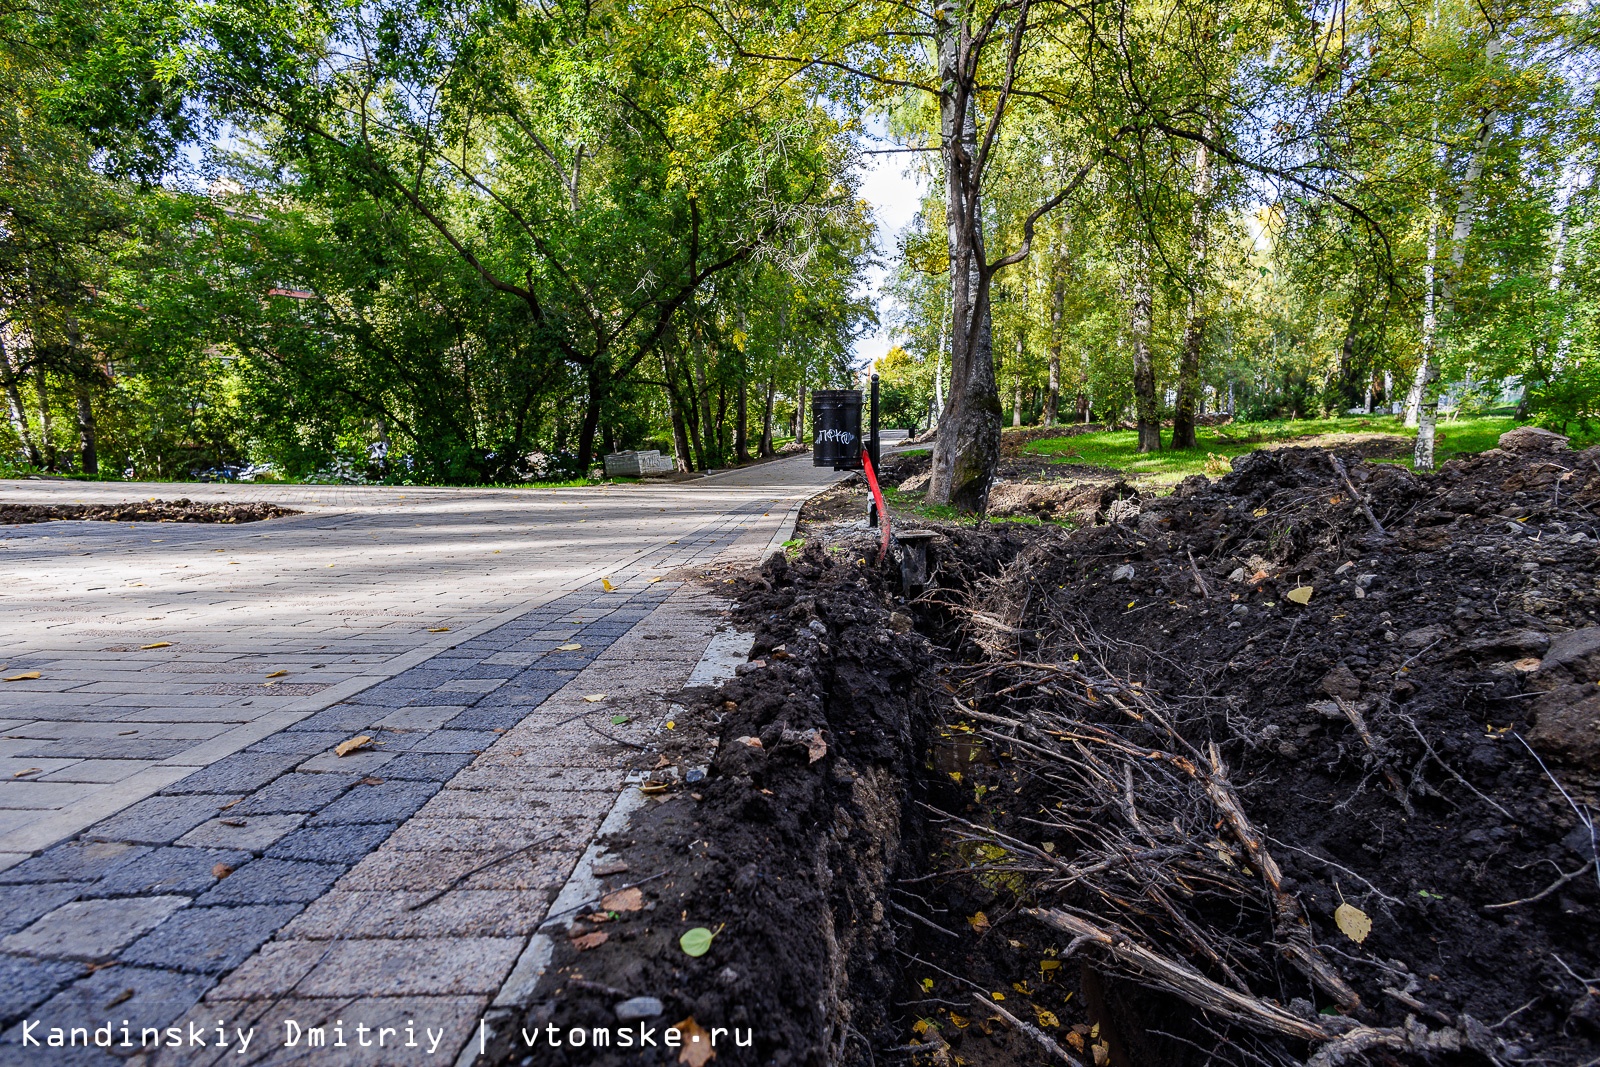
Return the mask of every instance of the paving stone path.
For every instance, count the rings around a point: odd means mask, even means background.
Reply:
[[[793,462],[719,486],[567,495],[540,509],[496,499],[476,513],[482,494],[426,492],[424,505],[477,521],[432,521],[433,537],[398,540],[448,555],[496,518],[522,533],[474,552],[468,566],[416,571],[393,546],[419,504],[341,502],[304,520],[213,529],[52,524],[63,544],[42,552],[40,527],[0,529],[32,534],[31,560],[84,580],[61,548],[145,555],[152,529],[189,548],[168,558],[195,560],[214,547],[241,556],[250,536],[298,534],[275,579],[231,598],[202,583],[210,602],[178,627],[143,630],[126,617],[153,608],[176,615],[176,562],[163,591],[96,619],[97,624],[7,632],[7,675],[39,669],[40,678],[0,684],[6,858],[0,893],[0,1063],[149,1064],[300,1062],[306,1051],[285,1045],[294,1028],[350,1026],[348,1047],[313,1054],[308,1063],[470,1062],[477,1023],[492,1004],[513,1005],[543,965],[537,928],[625,788],[626,755],[669,713],[666,698],[705,665],[725,606],[702,588],[681,582],[682,568],[769,549],[798,502],[829,476]],[[376,529],[391,562],[329,591],[334,604],[312,612],[292,572],[296,554],[347,552]],[[512,554],[502,566],[525,576],[544,552],[539,588],[508,609],[505,574],[482,556]],[[263,677],[272,663],[296,680],[317,669],[316,691],[279,694]],[[128,635],[183,637],[127,666]],[[55,1027],[91,1043],[100,1027],[113,1048],[48,1048]],[[337,611],[390,612],[341,635]],[[430,605],[420,593],[468,598],[475,587],[489,603]],[[354,1027],[390,1028],[384,1047],[360,1045]],[[235,669],[249,681],[218,684],[194,668]],[[372,741],[341,757],[334,746],[357,735]],[[573,531],[598,510],[613,520]],[[26,604],[36,619],[60,607]],[[560,536],[529,535],[547,521]]]

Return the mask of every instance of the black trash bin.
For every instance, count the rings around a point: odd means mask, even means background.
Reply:
[[[862,440],[861,429],[863,395],[860,390],[815,390],[812,395],[813,449],[813,466],[845,470],[861,469]]]

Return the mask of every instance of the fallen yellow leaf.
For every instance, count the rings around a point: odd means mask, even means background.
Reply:
[[[609,592],[615,591],[615,587],[608,578],[602,578],[602,584],[604,591]]]
[[[13,778],[18,778],[40,773],[44,769],[36,767],[33,767],[13,772]]]
[[[1056,1015],[1049,1011],[1035,1006],[1035,1011],[1037,1016],[1038,1022],[1041,1027],[1059,1027],[1060,1023]]]
[[[147,644],[141,646],[142,650],[158,649],[172,646],[170,642],[161,641]]]
[[[982,933],[990,928],[990,923],[985,913],[980,910],[968,919],[969,924],[975,932]]]
[[[1361,910],[1347,903],[1341,903],[1334,913],[1334,920],[1339,929],[1352,940],[1358,943],[1364,942],[1371,932],[1372,923],[1369,917]]]
[[[276,678],[286,676],[290,673],[286,670],[277,670],[266,675],[267,678]]]
[[[595,703],[605,700],[606,694],[604,693],[585,695],[582,700],[591,703]]]
[[[427,629],[429,633],[444,633],[450,631],[450,627],[436,627]]]
[[[649,579],[649,583],[651,584],[659,582],[663,579],[660,575]]]
[[[352,752],[370,745],[373,738],[367,735],[359,735],[339,743],[335,747],[335,751],[338,756],[342,757]]]
[[[579,643],[569,643],[558,646],[557,650],[562,651],[573,651],[582,649],[583,646]]]
[[[1308,604],[1313,594],[1313,587],[1308,585],[1306,586],[1300,586],[1290,590],[1285,594],[1286,598],[1294,602],[1303,606]]]
[[[38,679],[42,676],[38,670],[5,677],[4,681],[10,682],[26,680],[33,680]]]

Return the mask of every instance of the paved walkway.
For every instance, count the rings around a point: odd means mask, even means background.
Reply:
[[[704,665],[723,605],[673,576],[731,553],[754,559],[772,546],[801,500],[834,478],[802,457],[683,484],[537,492],[340,487],[89,486],[76,483],[0,483],[0,502],[68,502],[157,497],[268,499],[306,510],[301,516],[237,526],[54,523],[0,528],[0,557],[10,580],[0,593],[0,675],[23,679],[0,683],[0,1021],[0,1062],[118,1063],[103,1050],[45,1048],[52,1027],[114,1027],[116,1054],[138,1062],[211,1063],[223,1021],[229,1062],[284,1062],[304,1054],[284,1047],[288,1025],[413,1028],[418,1047],[350,1048],[319,1060],[384,1064],[454,1061],[491,1002],[512,1003],[542,965],[536,928],[621,793],[628,752],[666,714],[664,698]],[[203,1025],[206,1045],[188,1028],[181,1050],[139,1051],[142,1028]],[[333,746],[361,734],[373,741],[341,758]],[[240,1058],[235,1030],[255,1027],[256,1043]]]

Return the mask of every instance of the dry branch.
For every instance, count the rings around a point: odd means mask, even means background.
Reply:
[[[1328,1041],[1336,1035],[1325,1027],[1301,1018],[1281,1008],[1216,983],[1183,964],[1164,958],[1120,935],[1065,912],[1047,908],[1028,910],[1030,914],[1052,927],[1074,938],[1074,945],[1092,945],[1103,950],[1119,963],[1134,970],[1146,980],[1195,1006],[1233,1022],[1308,1041]]]

